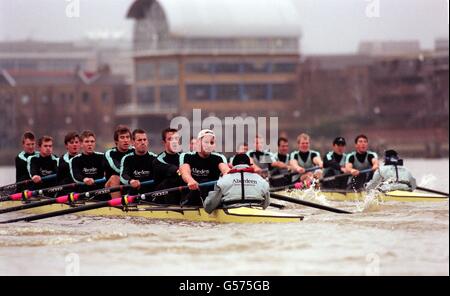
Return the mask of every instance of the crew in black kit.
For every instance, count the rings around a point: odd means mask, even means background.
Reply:
[[[148,185],[142,186],[142,182],[153,180],[153,163],[157,155],[149,151],[149,141],[146,132],[142,129],[137,129],[132,132],[133,143],[135,148],[133,152],[126,155],[122,160],[120,176],[121,183],[127,185],[131,185],[132,189],[127,193],[130,194],[144,193],[151,191],[152,185]]]
[[[82,153],[74,157],[70,161],[70,170],[73,180],[78,183],[86,185],[85,191],[89,191],[102,188],[102,184],[96,184],[95,181],[104,178],[105,174],[104,163],[104,154],[95,151],[96,141],[96,135],[91,131],[83,131],[80,136],[82,149]],[[110,195],[97,198],[99,199],[108,199]]]
[[[181,203],[183,204],[196,205],[203,205],[203,201],[202,199],[206,197],[209,191],[213,190],[214,186],[209,186],[200,188],[199,185],[201,183],[218,180],[221,174],[224,175],[230,170],[228,166],[226,158],[221,154],[214,152],[215,146],[215,135],[213,131],[209,130],[202,130],[198,135],[197,139],[200,141],[199,145],[198,152],[183,153],[180,157],[180,171],[182,178],[191,191],[184,198]]]
[[[38,155],[30,156],[27,161],[28,161],[28,169],[31,179],[34,183],[32,187],[33,190],[49,187],[55,186],[57,184],[56,180],[56,176],[58,165],[59,158],[52,154],[53,152],[53,141],[52,137],[48,136],[42,136],[38,141],[39,153]],[[43,178],[54,174],[55,177],[51,179],[43,181]]]
[[[115,130],[113,136],[116,147],[110,149],[105,152],[104,157],[104,163],[106,179],[107,181],[105,187],[113,187],[121,185],[120,176],[121,164],[123,157],[130,153],[134,152],[134,148],[131,145],[131,141],[132,135],[130,130],[127,126],[123,125],[118,125]],[[120,197],[120,191],[115,193],[111,193],[111,195],[114,199]]]

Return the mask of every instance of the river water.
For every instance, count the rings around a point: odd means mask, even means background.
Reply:
[[[409,203],[389,202],[367,206],[361,211],[361,204],[336,202],[329,205],[358,212],[352,215],[337,214],[300,206],[290,206],[286,211],[304,214],[306,219],[302,222],[290,224],[258,224],[254,225],[148,221],[140,219],[123,219],[84,217],[71,215],[28,223],[0,225],[0,275],[203,275],[449,275],[449,205],[448,201],[429,203]],[[449,192],[449,159],[425,160],[413,159],[404,162],[416,177],[419,185]],[[13,182],[14,169],[10,168],[0,168],[0,184]],[[1,220],[19,216],[15,213],[1,214]]]

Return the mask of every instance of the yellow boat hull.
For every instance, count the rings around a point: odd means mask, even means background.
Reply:
[[[209,215],[203,208],[184,208],[176,207],[142,206],[140,205],[129,209],[129,211],[124,211],[120,208],[113,208],[109,207],[76,213],[76,215],[91,216],[122,217],[137,217],[160,220],[179,220],[201,222],[228,223],[295,223],[303,220],[303,216],[285,213],[277,211],[264,210],[260,208],[248,207],[243,207],[224,209],[218,209]],[[20,213],[37,214],[41,214],[59,210],[68,209],[68,205],[57,204],[23,210]],[[18,206],[22,203],[18,201],[9,201],[0,203],[0,207]]]
[[[421,192],[415,191],[414,192],[404,191],[396,190],[398,191],[394,191],[383,193],[377,193],[377,200],[385,202],[389,201],[406,202],[438,202],[447,201],[448,197],[441,195]],[[334,201],[360,201],[365,200],[367,196],[367,192],[341,192],[325,191],[321,191],[317,193],[323,195],[329,200]],[[303,192],[299,191],[294,192],[300,197],[302,197],[302,193]]]

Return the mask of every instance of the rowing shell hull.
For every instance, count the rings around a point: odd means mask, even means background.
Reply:
[[[416,191],[412,192],[406,191],[402,191],[398,190],[384,193],[379,193],[377,197],[379,201],[388,202],[386,201],[409,202],[437,202],[448,201],[448,197],[442,195],[427,193]],[[367,197],[367,192],[344,192],[322,191],[317,193],[325,196],[328,200],[335,201],[364,201]],[[298,194],[298,197],[302,197],[302,194],[307,194],[300,191],[295,191],[296,195]]]
[[[258,208],[243,207],[224,209],[219,209],[210,214],[206,213],[204,209],[200,208],[192,208],[166,207],[162,210],[161,207],[143,206],[139,206],[131,209],[128,211],[124,211],[120,208],[103,208],[77,213],[76,215],[90,216],[121,217],[138,217],[150,219],[165,220],[179,220],[201,222],[228,223],[295,223],[304,220],[302,216],[275,211],[265,210]],[[23,210],[22,213],[35,214],[41,214],[68,208],[68,205],[55,204],[36,208]],[[0,207],[18,206],[22,203],[18,201],[1,202]]]

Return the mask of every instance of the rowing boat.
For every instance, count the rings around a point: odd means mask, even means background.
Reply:
[[[167,220],[179,220],[201,222],[230,223],[295,223],[303,220],[303,216],[264,209],[256,207],[241,206],[239,207],[215,210],[213,213],[209,214],[202,208],[198,207],[190,207],[146,205],[139,205],[135,206],[131,206],[125,211],[120,207],[113,207],[103,208],[77,213],[77,215],[89,216],[112,217],[139,217],[148,219]],[[70,206],[63,204],[55,204],[21,211],[22,213],[41,214],[68,208]],[[20,206],[21,201],[10,201],[1,203],[0,207]]]
[[[394,201],[399,202],[436,202],[449,201],[447,196],[431,193],[427,193],[419,191],[412,191],[414,192],[397,190],[396,191],[371,193],[372,194],[376,194],[377,199],[382,202]],[[314,195],[318,196],[322,195],[327,199],[333,201],[362,201],[367,198],[369,193],[365,191],[355,192],[356,191],[338,190],[323,190],[319,191],[314,191]],[[306,196],[312,194],[310,190],[305,191],[299,190],[294,190],[289,192],[289,196],[301,198],[305,198]],[[279,192],[282,194],[286,194],[286,192]]]

